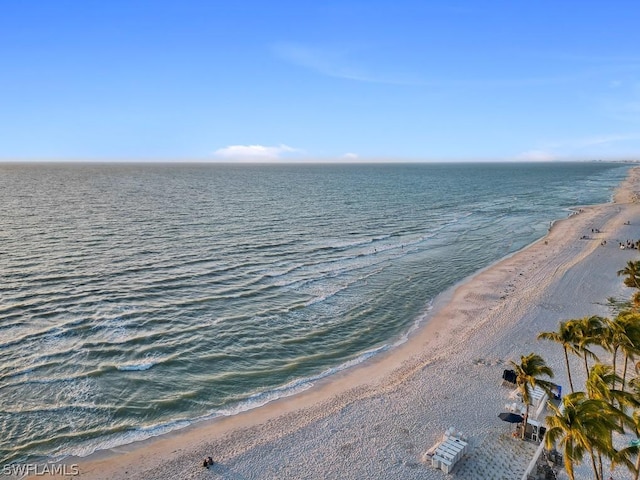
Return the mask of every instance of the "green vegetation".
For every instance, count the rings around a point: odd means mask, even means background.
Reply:
[[[617,310],[613,319],[596,316],[561,321],[557,331],[540,333],[538,339],[554,341],[562,346],[571,393],[564,396],[559,407],[549,402],[552,414],[546,417],[547,430],[544,441],[547,449],[558,448],[563,455],[564,466],[570,479],[574,480],[574,465],[580,463],[586,456],[590,459],[596,480],[604,480],[603,459],[609,459],[612,469],[620,467],[628,469],[636,480],[640,477],[640,372],[640,362],[635,363],[640,356],[640,261],[629,261],[624,269],[617,272],[619,276],[624,276],[624,285],[636,289],[630,301]],[[521,357],[521,364],[512,363],[518,377],[517,383],[526,405],[530,386],[538,385],[547,390],[549,382],[537,378],[542,375],[552,377],[552,372],[541,357],[535,354]],[[576,391],[570,365],[570,355],[576,355],[584,365],[586,378],[582,391]],[[613,445],[613,432],[634,434],[636,439],[627,446],[618,450]],[[609,363],[604,363],[596,353],[609,353]],[[527,409],[523,422],[529,414]]]
[[[526,405],[523,422],[526,426],[530,408],[532,388],[539,386],[549,393],[555,385],[538,377],[545,376],[553,377],[553,373],[550,367],[547,366],[543,358],[534,353],[522,357],[520,363],[510,362],[516,374],[516,384],[521,394],[523,403]],[[524,440],[525,428],[523,428],[521,435]]]

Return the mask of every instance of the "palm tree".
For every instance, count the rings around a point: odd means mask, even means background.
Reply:
[[[587,377],[589,373],[588,357],[597,361],[599,360],[596,354],[588,348],[591,345],[602,345],[605,331],[605,326],[607,319],[599,316],[592,316],[574,320],[572,321],[577,323],[573,327],[575,330],[575,338],[576,340],[575,349],[582,354]]]
[[[623,282],[626,286],[638,289],[640,289],[640,261],[628,261],[625,268],[617,272],[617,276],[625,276]]]
[[[612,365],[615,372],[617,369],[617,354],[621,344],[628,342],[628,339],[625,334],[622,322],[620,320],[621,316],[620,314],[613,320],[608,320],[603,342],[606,350],[612,354]]]
[[[557,332],[543,332],[538,335],[538,339],[550,340],[558,343],[562,345],[564,352],[566,366],[571,393],[575,392],[571,374],[568,351],[579,355],[579,351],[577,347],[578,341],[576,335],[576,322],[573,320],[560,322]]]
[[[621,383],[622,379],[615,372],[612,366],[599,363],[595,363],[591,368],[586,383],[586,394],[589,399],[596,399],[605,401],[613,406],[614,399],[621,405],[632,405],[635,403],[632,393],[614,389],[616,382]]]
[[[620,345],[620,349],[625,355],[622,380],[622,391],[624,391],[626,386],[626,379],[629,360],[633,361],[640,352],[640,313],[636,312],[625,312],[618,315],[620,319],[625,336],[625,341]]]
[[[640,476],[640,444],[636,441],[625,447],[619,450],[612,458],[611,469],[615,468],[619,464],[626,466],[628,470],[634,474],[634,480],[638,480]],[[631,417],[632,423],[637,437],[640,429],[640,410],[635,410]],[[631,461],[634,456],[635,458],[635,462]]]
[[[632,378],[629,382],[630,388],[631,386],[632,391],[636,396],[639,401],[640,399],[640,362],[638,362],[635,366],[636,377]]]
[[[621,408],[616,408],[614,404],[614,400],[620,405],[629,405],[634,406],[638,405],[635,401],[634,396],[630,393],[619,390],[615,390],[614,386],[616,382],[621,382],[621,378],[615,373],[612,366],[598,363],[591,367],[589,375],[586,382],[586,390],[587,398],[594,400],[599,400],[608,403],[610,407],[610,414],[621,424],[627,424],[633,426],[633,422],[631,418],[627,416]],[[597,457],[601,477],[602,475],[602,455],[598,453]],[[618,455],[616,458],[619,464],[626,460],[625,455]]]
[[[640,314],[633,312],[626,311],[620,313],[612,320],[607,319],[606,322],[603,345],[608,351],[612,353],[612,363],[614,371],[617,371],[617,355],[620,350],[625,354],[625,360],[622,381],[622,391],[625,387],[627,370],[629,360],[633,360],[634,356],[639,353],[640,341]]]
[[[558,443],[563,453],[564,465],[570,480],[574,480],[574,464],[581,462],[585,453],[589,453],[594,471],[596,480],[602,480],[602,474],[596,463],[596,452],[612,458],[615,454],[611,439],[611,431],[622,432],[622,427],[618,424],[616,416],[612,414],[610,405],[605,401],[597,399],[590,399],[582,392],[574,392],[564,397],[560,408],[550,403],[549,407],[554,414],[546,417],[546,423],[548,427],[545,437],[545,445],[547,449],[553,449]]]
[[[638,445],[632,444],[621,449],[614,454],[612,458],[611,467],[612,471],[618,465],[625,465],[629,471],[634,474],[634,480],[638,480],[640,471],[640,455],[638,455],[640,448]],[[634,464],[632,458],[636,456],[636,461]]]
[[[632,310],[636,312],[640,310],[640,291],[637,291],[632,295],[631,300],[630,306]]]
[[[531,400],[532,389],[537,385],[549,392],[555,385],[548,381],[538,378],[541,376],[547,376],[553,379],[553,371],[546,363],[542,357],[535,353],[531,353],[526,356],[521,356],[520,363],[509,361],[516,374],[516,385],[522,396],[523,403],[525,404],[525,414],[523,420],[524,427],[522,430],[522,439],[524,439]]]

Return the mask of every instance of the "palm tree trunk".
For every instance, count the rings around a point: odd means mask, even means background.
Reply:
[[[628,353],[627,355],[625,355],[624,367],[623,371],[622,384],[621,391],[625,392],[626,379],[627,369],[629,357]]]
[[[569,480],[575,480],[575,475],[574,473],[572,461],[566,459],[567,458],[565,455],[565,460],[564,465],[566,471],[569,478]],[[634,479],[637,480],[639,479]]]
[[[636,455],[635,469],[634,474],[634,480],[639,480],[640,474],[640,451],[638,451]],[[634,427],[634,432],[636,436],[636,437],[640,437],[640,434],[637,423]]]
[[[572,393],[574,393],[574,388],[571,375],[570,368],[568,353],[567,349],[568,348],[564,347],[564,352],[566,365],[571,392]]]
[[[604,479],[603,469],[603,465],[602,456],[599,452],[597,456],[598,458],[599,470],[601,480],[602,479]]]
[[[590,449],[589,452],[591,457],[593,469],[594,469],[595,476],[595,480],[602,480],[602,479],[598,470],[594,453],[592,449]]]
[[[587,353],[585,351],[583,355],[584,361],[584,363],[587,377],[588,379],[589,374],[589,370],[587,357]]]
[[[527,424],[529,413],[529,406],[528,402],[526,402],[527,404],[525,408],[525,412],[523,420],[523,427],[521,437],[522,440],[526,439],[525,438]]]
[[[617,353],[618,349],[617,345],[614,349],[613,354],[613,359],[612,364],[614,376],[617,372],[616,373],[616,369]],[[612,382],[612,390],[615,390],[615,375]]]

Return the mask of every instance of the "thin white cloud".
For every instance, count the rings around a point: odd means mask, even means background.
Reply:
[[[629,141],[640,140],[640,133],[618,133],[616,134],[609,134],[595,135],[587,137],[568,139],[548,143],[541,148],[546,149],[557,149],[574,150],[594,147],[599,146],[605,146],[617,143]]]
[[[607,58],[610,64],[593,66],[593,62],[597,60],[591,57],[576,57],[572,59],[578,64],[573,68],[551,72],[547,75],[535,75],[535,68],[526,73],[502,77],[477,77],[474,72],[468,72],[472,78],[447,78],[425,77],[414,71],[411,73],[387,72],[379,65],[371,65],[365,58],[368,49],[361,46],[329,45],[310,45],[288,42],[271,45],[271,52],[281,60],[326,76],[361,82],[411,86],[444,86],[462,88],[513,88],[573,83],[600,75],[606,72],[612,75],[640,69],[637,59],[626,59],[629,63],[620,64],[624,59]],[[554,59],[554,54],[525,52],[534,60],[538,57],[550,59]],[[433,64],[430,72],[437,71],[439,65]],[[508,51],[502,55],[511,55]]]
[[[590,137],[580,140],[582,141],[577,144],[581,147],[587,147],[601,145],[605,145],[622,142],[640,139],[640,134],[636,133],[634,134],[618,134],[602,135]]]
[[[606,134],[548,142],[536,148],[520,153],[516,158],[520,160],[531,161],[548,161],[559,160],[576,157],[583,157],[592,155],[613,154],[617,154],[618,144],[626,142],[632,142],[640,140],[640,133],[619,133],[615,134]]]
[[[283,144],[276,146],[265,146],[257,145],[233,145],[221,148],[215,151],[214,155],[219,158],[234,160],[264,161],[273,160],[277,160],[290,153],[300,152],[300,150]]]
[[[358,159],[359,157],[360,156],[356,153],[354,153],[348,152],[350,153],[345,153],[343,156],[344,159],[349,159],[353,160],[354,159]]]
[[[517,155],[517,160],[528,161],[536,161],[541,162],[557,160],[558,156],[550,151],[540,150],[529,150]]]
[[[371,69],[358,64],[357,52],[362,48],[344,47],[313,47],[292,43],[280,43],[272,46],[273,53],[280,59],[293,64],[316,72],[326,76],[362,82],[401,85],[416,85],[421,83],[414,78],[410,78],[405,75],[377,73],[372,73]]]

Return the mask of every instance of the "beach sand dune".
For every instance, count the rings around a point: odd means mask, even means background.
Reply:
[[[404,344],[367,363],[324,380],[303,393],[236,416],[204,422],[175,433],[80,459],[80,479],[125,478],[137,479],[184,478],[265,479],[443,479],[520,479],[538,446],[512,437],[513,425],[498,420],[511,391],[501,384],[501,376],[509,361],[531,352],[540,353],[556,372],[556,382],[568,388],[561,349],[555,344],[535,340],[540,331],[555,330],[560,320],[597,314],[609,316],[608,297],[628,298],[631,293],[616,274],[629,260],[637,258],[637,251],[618,249],[618,241],[640,238],[640,173],[633,168],[616,195],[616,203],[579,208],[569,218],[556,222],[546,238],[480,272],[439,297],[425,322]],[[452,425],[468,437],[471,449],[449,476],[421,461],[423,453]],[[212,456],[217,463],[209,469],[202,468],[202,458]]]

